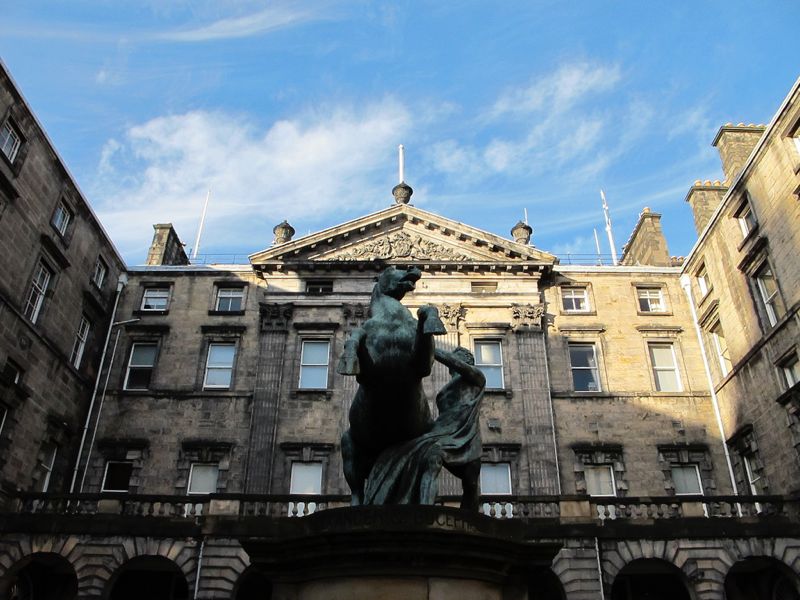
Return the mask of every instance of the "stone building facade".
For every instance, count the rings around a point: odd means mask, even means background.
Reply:
[[[126,266],[5,69],[0,66],[0,251],[0,437],[0,504],[10,493],[31,488],[41,490],[68,489],[92,391],[97,380],[99,360],[117,292],[118,281]]]
[[[158,224],[146,265],[125,268],[5,71],[1,112],[20,141],[0,166],[0,229],[27,238],[5,243],[0,358],[25,373],[21,384],[6,374],[0,399],[8,417],[0,434],[6,510],[0,516],[0,598],[129,598],[273,598],[371,597],[345,576],[318,589],[294,562],[317,554],[297,552],[295,540],[349,534],[348,491],[342,472],[340,445],[357,382],[336,372],[345,339],[366,318],[374,280],[383,268],[417,266],[424,274],[404,303],[413,312],[424,304],[437,305],[447,329],[438,346],[471,348],[488,381],[481,412],[483,514],[452,517],[456,512],[431,513],[432,527],[453,536],[459,527],[483,532],[495,520],[515,522],[514,535],[554,548],[552,560],[483,584],[481,598],[513,599],[678,598],[705,599],[800,599],[800,519],[796,511],[800,456],[797,342],[800,159],[798,85],[768,126],[724,126],[717,137],[726,182],[698,182],[688,193],[700,239],[685,260],[670,257],[658,214],[645,207],[617,265],[566,265],[532,243],[530,226],[518,222],[509,240],[411,205],[406,184],[394,188],[395,203],[377,212],[297,239],[288,222],[276,226],[274,244],[251,255],[249,264],[191,264],[170,224]],[[427,595],[403,595],[420,581],[394,579],[394,597],[448,598],[478,593],[453,575],[427,582]],[[82,361],[71,369],[75,332],[62,326],[84,315],[92,324]],[[27,303],[41,263],[51,269],[40,312],[33,320]],[[44,453],[58,439],[58,460],[50,465],[48,494],[39,494]],[[450,376],[438,363],[424,385],[430,402]],[[440,488],[442,506],[455,504],[461,483],[445,473]],[[108,268],[104,286],[93,284],[98,256]],[[67,234],[60,230],[62,204],[68,209]],[[128,285],[111,286],[124,273]]]

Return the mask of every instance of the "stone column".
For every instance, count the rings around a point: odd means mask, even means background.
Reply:
[[[282,375],[284,369],[285,349],[288,336],[288,326],[294,307],[290,304],[262,304],[260,310],[260,334],[258,364],[256,376],[256,384],[253,396],[252,419],[245,485],[245,493],[270,493],[272,462],[275,449],[275,439],[280,400],[280,391]]]
[[[550,409],[550,393],[547,377],[547,353],[542,323],[545,308],[541,305],[517,305],[512,307],[512,328],[517,342],[518,374],[518,390],[521,396],[522,415],[526,442],[525,447],[529,479],[529,494],[558,494],[558,488],[556,464],[557,458],[553,442],[553,431]]]

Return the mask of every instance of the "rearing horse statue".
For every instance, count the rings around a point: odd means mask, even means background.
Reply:
[[[427,432],[432,426],[431,412],[422,386],[422,379],[431,373],[434,357],[434,336],[447,333],[435,307],[429,305],[418,308],[416,320],[400,301],[408,292],[413,291],[422,271],[415,268],[404,270],[390,267],[383,271],[373,289],[370,304],[370,317],[361,327],[354,330],[346,343],[337,370],[340,374],[355,375],[359,386],[349,413],[350,428],[342,436],[343,472],[352,492],[352,505],[363,504],[365,482],[379,454],[388,447],[417,437]]]

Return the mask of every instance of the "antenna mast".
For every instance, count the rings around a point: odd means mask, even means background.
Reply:
[[[405,162],[404,149],[404,145],[400,144],[398,148],[399,152],[399,183],[404,183],[404,170]]]
[[[598,265],[602,265],[601,249],[600,246],[599,240],[596,228],[593,228],[594,237],[596,249],[598,264]]]
[[[192,260],[196,259],[199,249],[201,236],[204,225],[205,220],[210,197],[210,189],[209,187],[205,201],[201,216],[200,222],[197,233],[191,257]]]
[[[605,195],[602,189],[600,191],[605,220],[605,228],[608,236],[609,242],[611,248],[612,262],[613,265],[617,265],[618,263],[616,250],[612,230],[611,219],[609,213],[609,209],[607,204]]]

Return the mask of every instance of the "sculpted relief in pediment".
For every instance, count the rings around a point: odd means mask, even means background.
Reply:
[[[424,238],[416,234],[411,234],[405,231],[399,231],[394,233],[325,257],[328,260],[351,261],[357,261],[379,259],[405,259],[455,261],[467,261],[472,258],[453,249]]]

